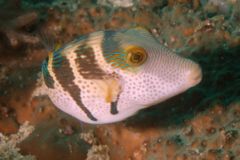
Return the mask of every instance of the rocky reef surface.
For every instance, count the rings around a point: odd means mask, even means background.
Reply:
[[[98,160],[240,160],[240,69],[239,65],[240,43],[240,1],[236,0],[126,0],[122,1],[114,0],[33,0],[0,0],[0,119],[0,160],[10,159],[37,159],[41,160],[50,159],[55,160],[59,159],[72,160],[79,159]],[[47,53],[42,41],[42,35],[50,34],[53,42],[64,43],[69,41],[77,36],[99,30],[136,27],[141,26],[149,29],[159,42],[181,55],[192,58],[200,64],[203,70],[203,81],[196,87],[165,102],[142,111],[136,115],[120,123],[105,125],[90,125],[80,122],[56,109],[48,97],[35,98],[30,102],[30,96],[36,85],[41,64]],[[34,131],[24,124],[27,120],[34,127]]]

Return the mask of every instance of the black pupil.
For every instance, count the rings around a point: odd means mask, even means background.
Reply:
[[[142,60],[142,58],[141,53],[134,53],[132,59],[134,62],[138,62]]]

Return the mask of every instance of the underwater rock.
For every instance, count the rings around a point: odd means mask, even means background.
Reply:
[[[226,16],[230,16],[232,12],[232,11],[237,4],[238,3],[237,0],[202,0],[200,1],[201,3],[204,7],[204,11],[206,11],[210,16],[212,15],[216,15],[218,13],[224,14]]]
[[[33,12],[28,12],[24,14],[19,16],[12,20],[10,20],[10,24],[12,24],[15,29],[20,29],[25,27],[26,28],[32,25],[36,24],[36,23],[38,19],[38,14],[36,12],[32,11]]]
[[[50,7],[55,7],[59,8],[63,11],[68,11],[73,12],[77,10],[82,1],[83,0],[54,0],[52,4],[51,3]]]
[[[16,132],[18,131],[19,127],[18,123],[14,120],[11,118],[5,118],[1,120],[0,121],[0,131],[5,134],[17,133]]]
[[[35,59],[32,57],[35,57],[40,54],[31,54],[34,52],[34,48],[38,50],[39,51],[38,47],[41,42],[39,37],[32,33],[35,27],[35,26],[38,22],[38,17],[39,19],[37,12],[32,11],[23,13],[21,12],[17,15],[11,15],[9,19],[7,16],[10,9],[6,10],[2,10],[6,12],[6,15],[2,14],[0,14],[0,17],[4,19],[4,23],[0,23],[0,63],[6,67],[9,68],[13,67],[12,68],[21,66],[29,64],[29,59]],[[25,63],[22,62],[24,61]]]
[[[96,145],[92,146],[89,150],[87,154],[87,156],[86,160],[110,160],[109,154],[109,150],[110,150],[108,146],[104,145]]]
[[[98,0],[97,2],[99,5],[112,6],[115,8],[120,7],[125,7],[123,8],[132,7],[134,4],[134,0]]]
[[[102,127],[96,128],[96,132],[102,143],[104,143],[111,148],[110,153],[111,159],[116,160],[121,159],[144,160],[149,158],[154,159],[177,159],[181,160],[188,159],[199,159],[204,158],[209,160],[218,157],[221,159],[228,156],[228,159],[240,157],[239,148],[237,145],[239,141],[239,135],[240,127],[235,124],[234,128],[231,124],[234,120],[239,125],[239,121],[233,116],[226,116],[229,114],[238,112],[240,107],[239,104],[230,105],[228,110],[220,106],[217,106],[197,116],[191,120],[186,122],[182,127],[175,127],[170,125],[167,129],[161,126],[153,128],[152,127],[148,128],[139,126],[139,128],[134,126],[134,123],[130,126],[122,124],[112,125],[107,125]],[[151,120],[154,122],[155,119]]]
[[[80,138],[82,139],[86,142],[91,145],[91,147],[88,151],[86,160],[110,160],[110,154],[109,156],[110,148],[106,145],[100,144],[99,140],[98,139],[94,134],[94,131],[92,130],[87,131],[89,132],[82,133],[80,134]]]

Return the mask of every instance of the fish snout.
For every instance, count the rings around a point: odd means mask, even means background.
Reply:
[[[198,64],[194,63],[189,68],[186,75],[188,85],[191,87],[197,85],[202,79],[202,72],[201,68]]]

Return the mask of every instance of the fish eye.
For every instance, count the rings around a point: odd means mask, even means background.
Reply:
[[[129,65],[134,66],[138,66],[142,64],[146,61],[147,57],[147,53],[146,52],[143,48],[139,47],[133,47],[129,48],[125,51],[127,51],[127,55],[126,60]]]

